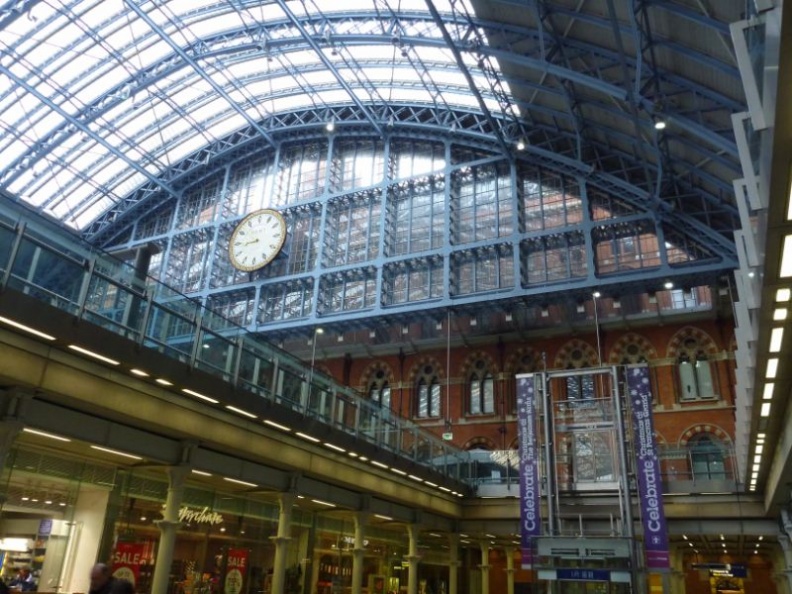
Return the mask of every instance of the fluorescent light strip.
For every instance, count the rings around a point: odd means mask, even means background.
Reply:
[[[408,473],[408,477],[413,480],[419,482],[424,482],[424,479],[415,475],[409,474]]]
[[[335,508],[336,506],[335,504],[316,499],[312,499],[313,502],[317,504],[326,506]]]
[[[782,321],[786,320],[789,311],[785,308],[776,308],[773,313],[773,321]]]
[[[785,235],[782,252],[780,271],[779,276],[782,278],[792,277],[792,234]]]
[[[754,458],[754,464],[761,464],[761,455],[755,455]]]
[[[284,425],[282,425],[273,421],[265,419],[263,422],[268,425],[281,430],[283,431],[290,432],[291,430],[290,428]]]
[[[257,418],[256,415],[230,405],[226,405],[227,409],[250,418],[255,419]]]
[[[304,439],[314,443],[318,443],[322,440],[319,440],[319,439],[304,433],[300,432],[297,432],[294,434]]]
[[[402,476],[406,476],[408,474],[404,471],[396,468],[394,468],[389,469],[393,472]]]
[[[166,386],[173,386],[174,384],[168,380],[163,378],[157,378],[155,381],[160,384]]]
[[[194,469],[190,471],[194,474],[202,476],[211,477],[212,475],[211,473],[199,470],[196,470]]]
[[[765,384],[763,392],[763,400],[771,400],[773,396],[774,388],[774,382],[769,382]]]
[[[448,488],[443,486],[441,486],[438,488],[442,491],[451,493],[451,489]]]
[[[433,487],[437,487],[438,485],[434,483],[429,481],[425,481],[425,484],[428,486]]]
[[[777,358],[768,359],[766,371],[766,378],[771,379],[776,378],[777,374],[779,359]]]
[[[776,302],[789,302],[792,297],[792,289],[786,288],[781,288],[776,291]]]
[[[759,444],[758,443],[755,447],[755,453],[757,454],[761,454],[763,451],[763,445]]]
[[[28,428],[23,428],[23,432],[32,434],[48,438],[59,441],[66,442],[71,442],[71,439],[57,435],[46,432]]]
[[[68,348],[101,361],[113,365],[119,365],[120,362],[89,350],[76,345],[68,345]]]
[[[769,348],[769,352],[775,353],[780,352],[783,339],[784,328],[774,328],[771,333]]]
[[[98,446],[94,445],[89,446],[95,450],[96,450],[124,457],[136,460],[142,460],[142,458],[138,456],[116,450],[108,448]]]
[[[346,453],[346,450],[334,444],[325,441],[324,445],[329,448],[342,453]]]
[[[348,455],[352,457],[357,457],[360,455],[355,452],[351,451],[347,453],[349,454]]]
[[[204,395],[189,389],[183,388],[182,391],[187,394],[208,402],[215,404],[219,403],[219,401],[213,398]]]
[[[30,327],[14,321],[8,318],[0,316],[0,322],[8,325],[43,339],[53,341],[57,339],[53,336],[47,334]]]
[[[769,417],[770,413],[770,408],[771,404],[770,402],[766,402],[762,404],[760,411],[760,416],[763,417]]]
[[[141,377],[149,377],[149,373],[139,369],[134,368],[130,370],[131,374]]]
[[[392,517],[380,514],[374,514],[374,517],[384,520],[388,521],[392,521],[393,519]]]
[[[377,461],[371,461],[372,465],[374,465],[384,469],[388,469],[389,468],[387,465]]]
[[[250,487],[258,487],[258,485],[256,484],[245,481],[240,480],[227,477],[223,477],[223,480],[232,483]]]

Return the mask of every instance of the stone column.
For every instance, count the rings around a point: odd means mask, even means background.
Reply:
[[[409,541],[408,555],[405,557],[409,565],[408,584],[407,594],[418,594],[418,564],[420,557],[417,552],[418,550],[418,534],[419,528],[417,524],[411,524],[407,526]]]
[[[352,575],[351,594],[361,594],[363,577],[365,545],[364,543],[365,529],[368,522],[369,514],[365,512],[357,512],[354,516],[354,537],[353,560]]]
[[[515,575],[514,558],[515,547],[506,547],[504,550],[506,557],[507,588],[507,594],[514,594],[514,577]]]
[[[184,465],[168,467],[169,486],[162,520],[156,522],[160,531],[160,535],[155,566],[152,578],[152,585],[151,594],[167,594],[177,530],[180,526],[179,513],[183,497],[185,479],[190,470],[190,466]]]
[[[458,590],[458,568],[460,564],[459,559],[459,535],[454,533],[449,534],[449,575],[448,594],[457,594]]]
[[[489,594],[489,571],[490,567],[489,562],[489,543],[485,541],[480,542],[482,561],[480,566],[481,572],[481,594]]]
[[[295,493],[282,493],[279,498],[279,517],[277,535],[271,538],[275,545],[275,550],[271,594],[284,594],[285,586],[285,576],[287,563],[288,545],[291,540],[291,527],[292,509],[295,498]]]

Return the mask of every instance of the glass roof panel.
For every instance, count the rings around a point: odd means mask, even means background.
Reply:
[[[350,0],[339,2],[288,0],[287,5],[312,37],[310,43],[275,1],[177,0],[129,3],[125,0],[63,0],[57,3],[31,2],[0,31],[1,63],[14,74],[0,79],[0,171],[10,191],[22,193],[34,204],[43,205],[81,228],[150,178],[132,169],[137,162],[156,175],[202,147],[273,113],[348,104],[354,99],[362,107],[385,100],[477,106],[452,52],[436,44],[442,37],[423,0],[402,0],[392,7],[387,0]],[[394,9],[414,13],[397,24],[403,35],[424,41],[411,44],[407,57],[390,40]],[[487,79],[472,67],[474,82],[482,91],[489,88]],[[434,4],[443,12],[451,12],[448,0]],[[52,142],[45,153],[37,152],[37,144]],[[322,36],[329,26],[333,48]],[[463,11],[469,2],[455,2],[455,9]],[[21,166],[18,171],[2,171],[13,163]],[[35,86],[36,92],[25,91],[21,82]],[[261,43],[261,51],[251,51],[251,43]],[[475,67],[474,56],[465,59]]]

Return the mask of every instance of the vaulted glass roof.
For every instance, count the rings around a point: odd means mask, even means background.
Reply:
[[[647,4],[638,10],[605,2],[458,0],[190,0],[16,0],[0,5],[0,188],[83,231],[144,185],[171,192],[168,172],[206,147],[221,144],[240,130],[275,148],[285,126],[283,113],[313,113],[349,105],[356,121],[375,135],[401,120],[400,109],[429,108],[435,122],[465,133],[465,113],[507,153],[527,143],[535,155],[549,155],[612,175],[631,193],[685,212],[698,223],[729,237],[738,219],[730,181],[740,173],[729,115],[743,107],[741,86],[729,42],[728,23],[739,18],[743,3],[731,0],[711,9],[693,1]],[[653,126],[659,117],[677,123],[660,136]]]

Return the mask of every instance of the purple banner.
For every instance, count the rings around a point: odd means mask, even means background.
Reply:
[[[632,409],[634,442],[636,450],[638,490],[642,520],[647,569],[666,569],[670,568],[668,538],[663,503],[660,467],[657,455],[653,429],[652,398],[648,366],[628,367],[626,371],[628,391]]]
[[[536,407],[534,383],[534,375],[517,375],[517,412],[519,455],[521,539],[522,569],[531,569],[534,562],[535,540],[541,533],[539,466],[539,454],[536,431]]]

